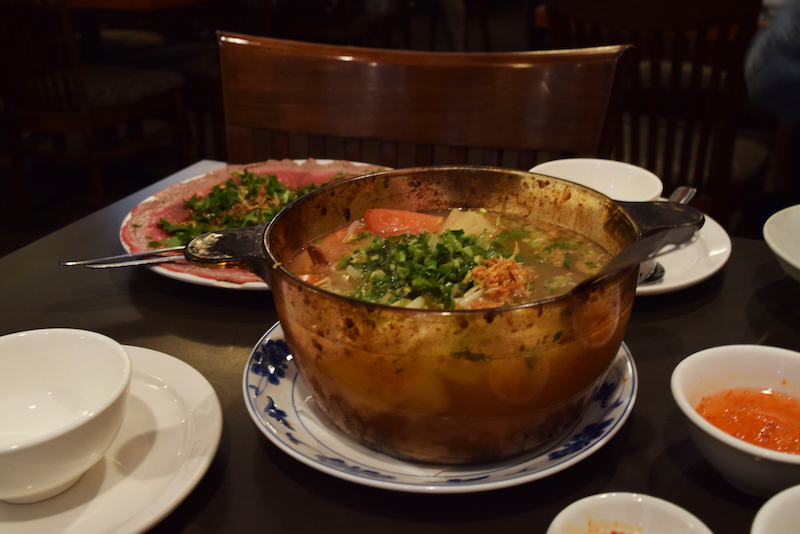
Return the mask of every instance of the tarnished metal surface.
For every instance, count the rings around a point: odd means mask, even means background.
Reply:
[[[259,275],[269,282],[283,329],[303,378],[319,404],[341,430],[368,446],[391,455],[425,461],[452,463],[484,462],[536,448],[562,433],[579,417],[600,384],[623,338],[634,299],[638,267],[633,267],[567,296],[531,304],[500,309],[453,311],[414,310],[364,303],[323,291],[296,278],[281,265],[308,241],[359,218],[372,207],[418,210],[470,208],[531,216],[578,231],[615,254],[638,239],[642,230],[620,206],[597,192],[565,181],[520,171],[475,167],[442,167],[393,171],[337,183],[304,196],[285,208],[266,228],[263,248],[243,252]]]

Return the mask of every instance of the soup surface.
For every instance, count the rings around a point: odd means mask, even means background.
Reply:
[[[703,398],[696,408],[697,412],[715,426],[733,436],[750,443],[782,452],[800,454],[800,401],[783,393],[771,390],[730,389],[721,391]]]
[[[597,244],[571,230],[531,218],[515,217],[482,210],[457,210],[421,213],[386,209],[367,210],[363,219],[342,227],[305,245],[285,266],[296,275],[327,290],[365,301],[398,306],[434,309],[478,309],[518,305],[554,297],[565,293],[608,261],[611,256]]]

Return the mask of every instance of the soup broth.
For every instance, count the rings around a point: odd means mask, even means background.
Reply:
[[[482,210],[456,210],[419,213],[384,209],[366,211],[364,218],[318,238],[307,244],[291,258],[286,267],[298,276],[324,289],[364,301],[397,306],[432,309],[477,309],[510,306],[538,301],[562,295],[604,265],[611,255],[597,244],[571,230],[529,217],[518,217]]]

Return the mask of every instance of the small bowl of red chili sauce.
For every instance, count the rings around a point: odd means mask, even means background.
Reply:
[[[730,345],[703,350],[684,359],[674,370],[671,381],[671,389],[676,402],[688,421],[689,433],[706,460],[733,486],[749,494],[766,498],[794,485],[800,484],[800,353],[782,348],[757,345]]]

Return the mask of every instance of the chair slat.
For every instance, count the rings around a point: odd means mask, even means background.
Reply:
[[[419,166],[430,166],[434,164],[434,160],[435,150],[433,145],[428,143],[420,143],[415,146],[416,153],[414,161],[414,165]]]
[[[468,162],[468,148],[464,147],[450,147],[448,154],[447,163],[450,165],[466,165]]]
[[[535,151],[525,150],[521,151],[518,151],[517,155],[516,164],[516,168],[521,169],[529,169],[533,167],[538,163],[537,159],[537,155]]]
[[[360,162],[364,159],[363,154],[363,143],[361,140],[352,138],[346,138],[344,141],[344,155],[345,159],[352,161]]]
[[[502,156],[502,151],[495,149],[487,149],[483,151],[482,158],[482,165],[487,166],[493,166],[497,167],[501,166]]]
[[[234,129],[230,129],[227,133],[229,144],[236,147],[236,152],[238,157],[247,158],[252,152],[252,148],[254,145],[253,132],[239,128]],[[288,157],[288,139],[283,138],[279,135],[270,135],[270,142],[272,146],[272,151],[278,154],[286,154],[277,157]]]
[[[319,157],[321,158],[325,156],[327,152],[326,143],[326,138],[321,135],[309,135],[307,139],[307,145],[308,153],[309,157]]]
[[[379,164],[388,167],[395,168],[398,166],[399,158],[399,150],[398,143],[394,142],[384,142],[386,141],[380,143],[379,148]]]

